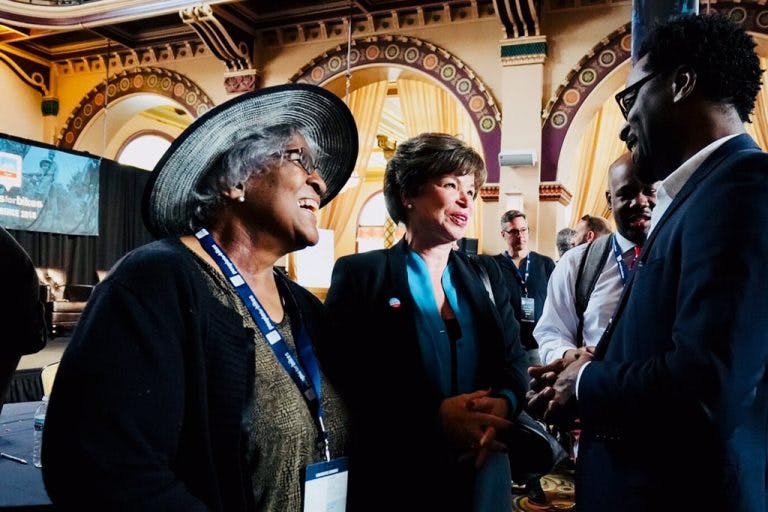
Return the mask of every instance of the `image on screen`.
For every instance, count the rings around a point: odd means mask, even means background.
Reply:
[[[0,225],[8,229],[12,229],[76,235],[98,235],[99,199],[99,159],[83,154],[60,150],[31,141],[0,135]]]

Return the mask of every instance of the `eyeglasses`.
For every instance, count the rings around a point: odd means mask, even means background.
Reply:
[[[632,107],[642,86],[658,75],[661,71],[655,71],[644,77],[633,84],[627,87],[615,95],[615,99],[624,118],[627,119],[628,114]]]
[[[286,149],[279,153],[277,153],[273,156],[280,156],[298,165],[309,175],[319,171],[319,169],[308,153],[304,151],[304,148],[294,148],[292,149]]]
[[[520,229],[516,229],[502,230],[502,232],[509,236],[519,237],[522,234],[528,233],[528,229],[529,228],[525,227]]]

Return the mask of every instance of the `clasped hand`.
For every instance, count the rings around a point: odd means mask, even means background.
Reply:
[[[439,412],[444,431],[450,440],[459,448],[467,451],[461,458],[475,456],[475,466],[480,468],[492,451],[505,451],[508,447],[496,439],[496,431],[507,429],[513,425],[507,418],[509,405],[506,399],[489,396],[490,390],[481,390],[471,393],[459,395],[447,398],[441,404]]]
[[[528,372],[531,377],[531,390],[527,394],[527,410],[535,416],[542,417],[548,423],[568,428],[575,419],[575,400],[576,382],[580,370],[587,362],[591,361],[593,351],[590,347],[568,351],[563,358],[558,359],[547,365],[529,367]]]

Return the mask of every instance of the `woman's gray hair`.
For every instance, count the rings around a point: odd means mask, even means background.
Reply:
[[[285,123],[256,129],[241,138],[218,158],[197,185],[189,208],[188,219],[190,227],[195,231],[209,224],[221,208],[226,204],[224,193],[239,184],[244,184],[251,176],[260,174],[279,164],[284,156],[284,152],[288,144],[297,136],[303,137],[312,156],[316,159],[320,150],[315,142],[299,125]]]
[[[388,162],[384,178],[383,192],[387,209],[393,221],[407,223],[408,214],[402,199],[418,197],[427,182],[434,178],[449,175],[461,176],[474,174],[474,185],[477,192],[484,183],[487,173],[482,157],[471,147],[456,137],[440,133],[424,133],[407,140],[398,145],[394,155]]]

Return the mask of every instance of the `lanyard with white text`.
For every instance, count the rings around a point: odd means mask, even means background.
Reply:
[[[510,260],[517,280],[523,292],[524,296],[528,296],[527,282],[530,272],[530,260],[531,256],[529,252],[526,257],[525,262],[525,272],[523,276],[509,253],[505,253]]]
[[[275,356],[292,379],[308,403],[311,411],[316,412],[321,439],[324,444],[325,458],[330,461],[330,449],[329,436],[323,420],[321,382],[319,367],[309,339],[302,325],[295,339],[295,343],[301,355],[301,360],[308,370],[309,378],[302,368],[294,351],[290,348],[270,317],[233,263],[205,229],[200,229],[195,235],[204,249],[214,260],[237,292],[253,319],[268,342]]]
[[[624,286],[627,282],[630,271],[625,262],[623,256],[623,254],[617,240],[616,236],[612,234],[611,236],[611,240],[614,256],[617,262],[622,283]]]

